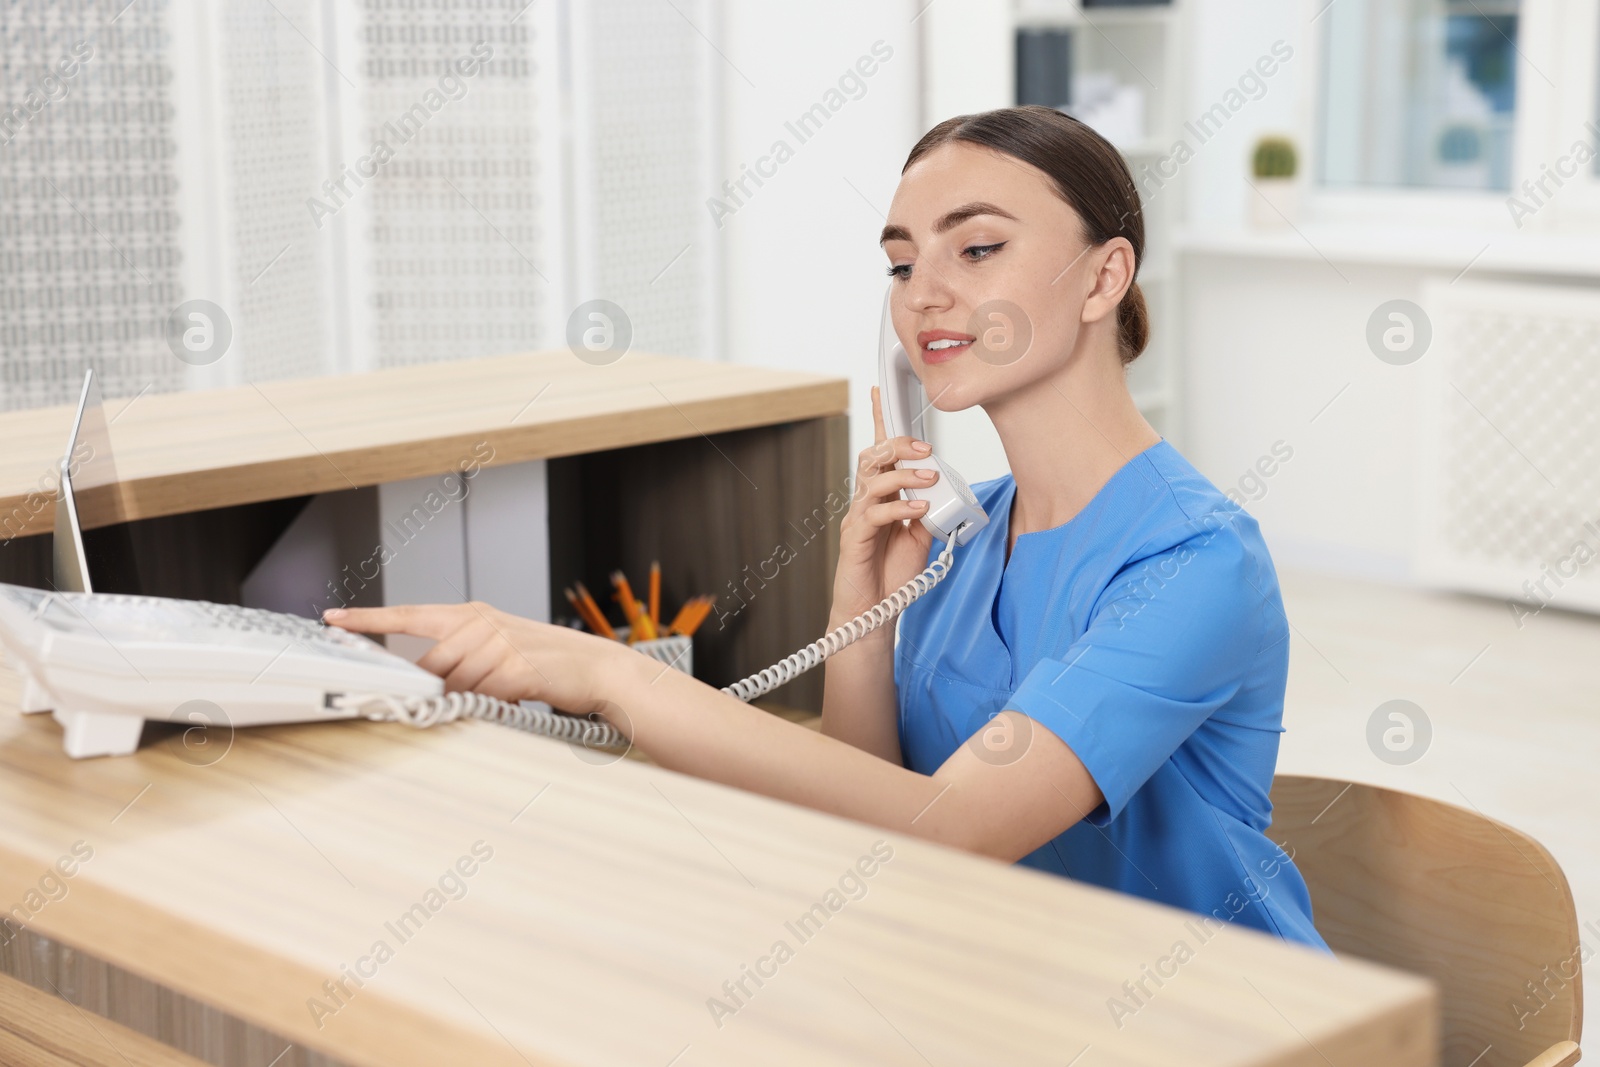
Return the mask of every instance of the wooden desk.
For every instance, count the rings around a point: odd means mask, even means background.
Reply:
[[[848,382],[841,378],[632,352],[612,365],[590,365],[563,350],[106,402],[123,504],[138,555],[138,580],[122,590],[307,612],[306,604],[337,605],[326,590],[337,583],[354,604],[481,599],[528,617],[552,621],[571,614],[562,589],[579,580],[603,599],[612,569],[622,568],[640,590],[652,559],[662,561],[664,611],[699,593],[718,597],[717,610],[695,635],[695,675],[720,688],[816,639],[828,620],[840,520],[849,502]],[[0,581],[48,587],[55,468],[66,442],[72,407],[0,413]],[[395,545],[392,558],[377,567],[373,547],[397,529],[385,493],[404,511],[466,459],[483,459],[467,502],[482,506],[484,536],[456,530],[457,544],[433,555],[427,542],[472,509],[451,507],[417,544]],[[249,600],[246,584],[295,527],[313,516],[324,524],[316,570],[278,600]],[[774,695],[794,707],[820,710],[821,674],[794,680]],[[370,585],[350,578],[370,564],[379,574]],[[547,543],[549,558],[530,558],[529,546]],[[538,536],[519,533],[536,521]]]
[[[562,350],[391,369],[365,374],[265,382],[239,388],[151,395],[106,401],[127,519],[143,519],[400,481],[450,470],[480,442],[493,447],[492,465],[574,455],[843,414],[847,407],[846,379],[634,352],[612,365],[593,366]],[[64,406],[0,414],[0,536],[18,537],[50,531],[54,510],[27,502],[63,455],[74,407]]]
[[[599,764],[563,744],[469,722],[423,732],[392,724],[328,724],[241,732],[214,764],[193,766],[168,739],[127,758],[69,762],[50,719],[15,715],[15,677],[0,674],[0,908],[19,902],[78,841],[94,853],[0,953],[0,969],[192,1054],[249,1067],[500,1065],[982,1064],[1123,1067],[1181,1064],[1406,1067],[1436,1063],[1435,998],[1427,982],[1352,960],[1338,962],[1247,930],[1221,929],[1201,943],[1188,914],[920,842],[623,759]],[[1194,954],[1118,1024],[1108,1007],[1183,940]],[[493,851],[400,938],[391,927],[478,844]],[[893,852],[831,913],[825,896],[880,841]],[[758,965],[769,974],[719,1025],[707,1003]],[[315,1016],[309,1002],[355,965],[369,974],[336,1011]],[[63,1011],[55,1029],[103,1056],[108,1034]],[[800,938],[791,927],[815,903],[827,915]],[[781,939],[793,958],[762,962]],[[369,955],[382,940],[393,954],[382,963]]]

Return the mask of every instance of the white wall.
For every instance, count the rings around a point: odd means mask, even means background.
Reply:
[[[959,3],[937,2],[928,7],[921,17],[924,47],[923,88],[923,124],[927,128],[953,116],[1015,105],[1015,47],[1011,0],[963,0]],[[986,413],[977,407],[956,413],[929,411],[927,432],[939,455],[971,484],[999,476],[1009,469],[1000,439]]]
[[[1274,42],[1282,40],[1294,53],[1266,82],[1266,90],[1259,99],[1248,100],[1211,139],[1195,147],[1195,154],[1179,174],[1186,195],[1185,218],[1195,224],[1242,224],[1252,191],[1245,180],[1255,139],[1266,133],[1289,133],[1304,148],[1301,126],[1309,126],[1311,99],[1309,76],[1315,60],[1311,50],[1315,27],[1308,24],[1310,11],[1306,3],[1277,0],[1189,0],[1188,82],[1178,113],[1191,122],[1218,102],[1263,55],[1269,55]]]
[[[1410,542],[1413,441],[1408,413],[1416,410],[1415,378],[1376,360],[1363,344],[1364,324],[1373,307],[1391,298],[1416,298],[1421,276],[1416,270],[1364,270],[1353,266],[1188,254],[1178,259],[1183,310],[1175,319],[1181,366],[1182,437],[1175,442],[1187,459],[1223,490],[1233,489],[1280,440],[1294,455],[1264,480],[1264,496],[1245,505],[1259,520],[1280,564],[1299,564],[1393,579],[1405,575]],[[1288,133],[1298,145],[1304,182],[1313,146],[1317,37],[1307,4],[1269,0],[1193,0],[1187,102],[1179,111],[1192,120],[1214,105],[1280,39],[1293,50],[1259,98],[1250,100],[1197,150],[1181,174],[1187,222],[1194,227],[1246,228],[1252,191],[1247,179],[1252,146],[1262,134]],[[1328,410],[1319,412],[1347,383],[1349,387]]]
[[[1420,399],[1418,366],[1393,366],[1379,361],[1365,345],[1365,324],[1373,309],[1389,299],[1420,299],[1420,269],[1362,267],[1344,262],[1336,269],[1322,261],[1190,254],[1183,258],[1185,313],[1181,318],[1184,359],[1184,438],[1179,450],[1221,490],[1238,489],[1248,511],[1259,520],[1278,565],[1297,565],[1392,580],[1408,577],[1417,473],[1415,425]],[[1247,482],[1247,473],[1281,441],[1293,457],[1280,464],[1267,460],[1270,476]]]
[[[760,187],[747,183],[752,195],[722,219],[724,350],[729,361],[850,377],[852,453],[865,449],[872,441],[870,390],[876,379],[877,331],[887,264],[877,243],[904,158],[921,131],[919,96],[919,27],[911,21],[921,4],[906,0],[875,5],[829,0],[794,6],[740,0],[723,4],[717,46],[727,57],[721,72],[723,180],[733,179],[784,140],[794,152]],[[804,144],[786,126],[817,103],[880,41],[893,53],[865,80],[866,93],[843,104]]]

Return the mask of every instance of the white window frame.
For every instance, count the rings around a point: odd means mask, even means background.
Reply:
[[[1439,225],[1502,231],[1513,226],[1507,201],[1527,178],[1539,176],[1543,164],[1553,164],[1570,149],[1588,121],[1600,122],[1595,110],[1600,73],[1600,17],[1593,0],[1523,0],[1519,16],[1517,96],[1510,191],[1481,191],[1399,187],[1331,188],[1319,184],[1321,119],[1326,58],[1326,26],[1312,25],[1310,37],[1309,92],[1301,95],[1299,122],[1306,166],[1309,214],[1320,223]],[[1600,181],[1588,165],[1524,224],[1524,231],[1563,232],[1600,230]],[[1551,87],[1534,68],[1548,76],[1555,85],[1568,87],[1565,93]]]
[[[1526,95],[1519,88],[1519,120],[1512,192],[1518,192],[1524,179],[1537,178],[1546,166],[1554,167],[1580,137],[1600,151],[1600,121],[1596,100],[1600,97],[1600,10],[1592,0],[1523,0],[1531,10],[1524,17],[1532,31],[1530,43],[1538,52],[1524,52],[1548,74],[1555,87],[1535,75],[1528,80]],[[1548,200],[1547,206],[1525,222],[1525,228],[1546,232],[1600,232],[1600,182],[1591,159]],[[1596,130],[1585,129],[1591,122]]]

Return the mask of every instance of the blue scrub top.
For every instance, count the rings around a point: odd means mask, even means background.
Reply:
[[[1309,893],[1289,854],[1266,837],[1287,676],[1289,633],[1273,565],[1256,523],[1163,440],[1128,460],[1071,521],[1051,529],[1021,534],[1005,559],[1015,480],[1010,474],[972,487],[991,522],[955,555],[946,578],[905,611],[899,622],[895,661],[901,747],[906,767],[930,775],[1002,710],[1015,709],[1060,737],[1084,764],[1106,800],[1087,817],[1019,863],[1328,949],[1312,922]],[[935,540],[929,561],[945,547]]]

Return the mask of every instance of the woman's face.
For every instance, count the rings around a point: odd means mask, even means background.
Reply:
[[[1109,310],[1114,331],[1116,301],[1126,287],[1120,272],[1132,273],[1131,245],[1119,237],[1099,247],[1087,247],[1078,215],[1056,192],[1047,174],[1013,157],[967,142],[948,142],[928,152],[904,173],[890,208],[882,242],[892,274],[891,308],[894,326],[935,408],[952,412],[1004,396],[1059,369],[1076,349],[1085,322],[1103,320]],[[1108,304],[1107,273],[1115,292]],[[1121,268],[1107,259],[1127,260]]]

